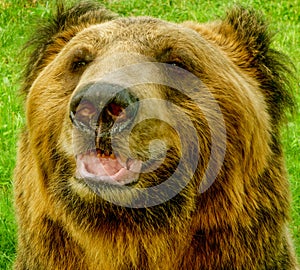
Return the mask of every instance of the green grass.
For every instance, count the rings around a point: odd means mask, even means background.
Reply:
[[[0,0],[0,122],[0,145],[1,149],[0,162],[0,269],[10,269],[15,255],[16,231],[12,202],[12,174],[15,163],[16,149],[16,142],[19,131],[24,122],[21,99],[18,95],[18,89],[20,85],[20,75],[23,68],[26,55],[22,50],[22,46],[30,35],[32,30],[32,26],[36,20],[47,16],[54,1],[12,0]],[[232,5],[231,1],[221,0],[203,1],[171,0],[167,1],[159,0],[155,1],[149,0],[111,0],[101,1],[109,8],[125,16],[149,15],[164,19],[178,22],[186,20],[196,20],[203,22],[217,18],[224,15],[226,9]],[[271,29],[277,33],[274,46],[289,55],[298,70],[293,86],[298,104],[300,104],[299,82],[298,84],[300,66],[299,62],[300,50],[300,6],[298,0],[267,1],[257,0],[239,1],[263,12],[271,24]],[[289,123],[283,133],[283,140],[288,170],[290,177],[293,196],[293,206],[292,215],[293,221],[291,225],[297,248],[298,257],[300,257],[300,140],[300,114],[298,108],[294,116],[290,116]]]

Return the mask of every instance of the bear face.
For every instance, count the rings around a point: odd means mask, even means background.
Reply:
[[[289,194],[284,165],[278,137],[281,115],[292,99],[285,89],[284,76],[285,63],[278,53],[269,49],[269,37],[264,22],[252,12],[239,8],[232,11],[225,20],[208,24],[186,23],[176,24],[148,17],[122,18],[91,4],[81,4],[58,14],[57,25],[45,28],[50,35],[42,38],[28,65],[23,91],[26,95],[26,129],[21,138],[15,181],[16,204],[19,217],[19,253],[15,268],[71,269],[75,265],[81,269],[187,269],[273,268],[295,269],[296,265],[287,229]]]
[[[115,184],[134,184],[142,188],[156,185],[166,180],[163,172],[152,172],[148,180],[142,181],[148,176],[142,170],[155,171],[147,163],[162,163],[161,156],[165,156],[165,151],[169,151],[168,166],[162,171],[174,171],[169,164],[172,159],[175,165],[180,161],[181,143],[194,154],[185,158],[184,171],[189,172],[184,178],[191,179],[199,160],[197,151],[202,153],[200,158],[203,165],[196,184],[199,185],[210,156],[212,131],[218,139],[213,142],[225,158],[225,140],[226,132],[225,123],[234,122],[226,118],[224,124],[222,115],[239,115],[232,125],[248,131],[249,135],[244,142],[240,141],[241,136],[227,138],[243,149],[229,150],[239,152],[250,152],[246,140],[252,141],[254,148],[263,148],[254,144],[264,144],[265,153],[257,155],[250,153],[251,159],[245,160],[245,170],[255,166],[258,172],[265,166],[268,153],[269,129],[268,116],[260,117],[267,110],[263,96],[255,93],[256,83],[238,70],[223,52],[192,29],[183,26],[148,18],[136,18],[134,19],[119,19],[90,27],[80,32],[61,50],[56,57],[41,73],[30,90],[28,100],[31,107],[27,111],[36,117],[27,116],[36,133],[41,134],[39,130],[40,122],[36,111],[30,111],[32,107],[46,110],[60,94],[65,95],[62,106],[68,109],[63,116],[63,130],[56,134],[62,134],[61,138],[55,139],[65,146],[61,150],[76,158],[77,170],[71,173],[69,177],[86,175],[95,182]],[[48,118],[48,128],[52,130],[59,115],[54,114]],[[150,152],[146,150],[153,139],[161,140]],[[198,131],[193,138],[189,125],[194,125]],[[220,101],[223,112],[216,100],[212,101],[216,96],[223,96]],[[239,107],[240,103],[247,104],[247,109],[251,114]],[[219,122],[209,123],[207,119],[220,118]],[[71,127],[70,114],[73,124],[77,123],[78,130]],[[138,172],[130,170],[129,162]],[[45,81],[57,81],[50,86]],[[223,89],[215,85],[222,81]],[[189,121],[179,114],[188,115]],[[225,104],[231,98],[230,107]],[[220,126],[215,129],[208,124]],[[238,128],[229,127],[239,133]],[[37,98],[36,93],[45,97]],[[153,99],[162,104],[158,106]],[[200,94],[205,102],[199,99]],[[145,33],[139,29],[147,29]],[[180,138],[176,132],[182,133]],[[131,146],[125,147],[131,141]],[[172,64],[179,67],[168,66]],[[211,66],[215,67],[211,72]]]

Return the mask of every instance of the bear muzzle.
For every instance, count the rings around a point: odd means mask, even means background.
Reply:
[[[70,105],[70,118],[75,128],[84,136],[93,137],[95,147],[84,152],[76,154],[77,168],[76,177],[81,178],[88,179],[95,182],[104,182],[112,184],[126,184],[136,180],[141,169],[141,161],[126,158],[113,150],[111,140],[112,136],[119,135],[124,131],[130,129],[138,112],[139,104],[139,99],[128,89],[123,89],[122,86],[96,82],[84,85],[77,90],[71,100]]]

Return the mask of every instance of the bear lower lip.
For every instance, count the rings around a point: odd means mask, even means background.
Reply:
[[[97,183],[105,183],[117,185],[125,185],[137,181],[141,172],[142,165],[142,161],[139,160],[127,159],[125,164],[117,154],[117,156],[113,154],[108,156],[98,155],[96,151],[89,151],[85,153],[77,155],[76,159],[77,167],[76,173],[76,177],[85,180],[92,180],[94,184]]]

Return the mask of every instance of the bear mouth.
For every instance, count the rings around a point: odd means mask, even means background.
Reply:
[[[118,154],[101,152],[96,150],[90,150],[76,156],[77,169],[76,172],[76,178],[82,179],[88,182],[92,181],[94,184],[98,184],[125,185],[131,184],[137,181],[141,172],[142,168],[142,161],[129,158],[125,158]]]

